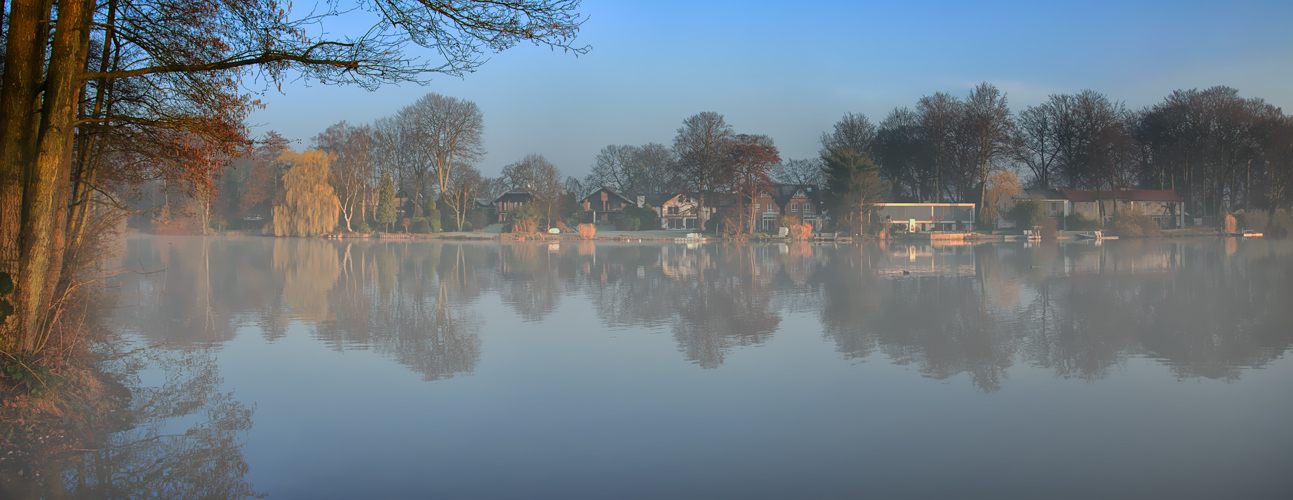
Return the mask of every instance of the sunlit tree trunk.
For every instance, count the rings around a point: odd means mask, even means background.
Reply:
[[[19,238],[22,228],[22,205],[24,184],[34,145],[34,136],[42,75],[47,24],[39,22],[50,14],[50,1],[19,1],[12,2],[6,41],[5,70],[3,74],[3,90],[0,94],[0,271],[17,274],[20,249]]]
[[[63,0],[59,5],[59,15],[46,77],[35,152],[23,187],[18,266],[20,270],[15,293],[18,321],[16,336],[10,337],[10,347],[25,353],[34,353],[40,347],[54,291],[60,277],[65,246],[69,169],[81,77],[87,48],[93,3],[87,0]],[[10,122],[6,126],[30,126],[32,123]]]

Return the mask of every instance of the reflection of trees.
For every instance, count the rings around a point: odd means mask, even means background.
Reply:
[[[874,247],[835,252],[821,275],[821,313],[824,333],[847,358],[867,357],[877,350],[899,363],[916,363],[925,375],[940,379],[967,372],[974,384],[987,391],[999,388],[1008,367],[1017,359],[1052,371],[1058,376],[1097,380],[1105,377],[1130,355],[1142,354],[1159,358],[1181,377],[1238,378],[1242,367],[1266,365],[1289,348],[1293,312],[1287,306],[1293,267],[1270,251],[1270,243],[1254,242],[1228,252],[1221,242],[1186,244],[1171,240],[1141,240],[1090,245],[984,245],[972,249],[974,275],[960,274],[957,261],[938,269],[939,253],[933,250],[932,258],[900,247],[881,250],[877,259]]]
[[[769,308],[772,295],[771,290],[758,288],[749,276],[721,276],[709,279],[702,277],[699,283],[684,288],[674,296],[674,306],[677,311],[674,321],[674,336],[686,358],[705,368],[715,368],[722,365],[726,351],[736,346],[745,346],[766,342],[776,330],[782,318]]]
[[[497,293],[505,305],[525,321],[550,321],[563,295],[579,292],[603,326],[616,329],[669,327],[686,358],[706,368],[721,366],[732,348],[764,342],[780,328],[782,314],[803,312],[820,316],[823,335],[848,359],[882,355],[897,363],[911,363],[927,376],[940,379],[966,374],[981,390],[997,390],[1014,362],[1021,362],[1052,371],[1056,376],[1096,380],[1106,377],[1131,355],[1157,357],[1180,377],[1238,378],[1244,366],[1263,366],[1289,349],[1293,271],[1286,258],[1288,243],[1275,241],[1197,242],[1152,239],[1088,244],[900,245],[627,244],[604,242],[480,243],[332,242],[253,239],[139,238],[131,240],[126,261],[165,273],[121,278],[123,295],[144,297],[133,321],[149,339],[224,339],[239,316],[258,322],[268,339],[282,336],[295,314],[317,321],[315,333],[338,349],[372,347],[434,380],[472,372],[479,358],[481,317],[469,312],[483,296]]]
[[[1015,325],[1003,320],[999,311],[986,307],[981,288],[974,278],[933,276],[902,280],[889,280],[879,285],[883,288],[877,315],[870,320],[868,328],[857,332],[873,331],[882,352],[900,364],[915,363],[923,374],[941,380],[966,372],[975,386],[987,392],[998,390],[1005,377],[1005,371],[1011,364]],[[863,340],[852,340],[844,345],[863,344]]]
[[[686,245],[599,245],[592,254],[588,245],[584,245],[567,258],[579,259],[585,282],[589,283],[586,293],[602,323],[611,328],[648,327],[671,324],[680,349],[688,359],[705,368],[722,366],[727,352],[733,348],[766,342],[782,320],[774,309],[772,280],[778,270],[772,246],[738,245],[690,247]]]
[[[501,279],[499,293],[504,304],[510,306],[526,321],[541,321],[556,308],[560,300],[561,286],[554,268],[561,259],[547,251],[548,246],[531,243],[501,245],[499,252],[499,272]]]
[[[137,301],[137,305],[119,316],[120,322],[131,326],[146,338],[156,341],[185,342],[222,341],[233,336],[231,304],[221,298],[224,291],[237,286],[239,274],[225,271],[236,266],[238,243],[221,239],[200,237],[128,238],[123,264],[126,269],[144,271],[148,274],[127,273],[119,276],[113,282],[119,287],[121,296]]]
[[[273,248],[273,267],[275,271],[282,274],[283,286],[282,290],[283,302],[290,310],[293,315],[311,323],[316,323],[330,319],[328,293],[336,282],[340,274],[340,267],[336,246],[323,240],[307,238],[275,238]]]
[[[242,454],[243,438],[252,425],[252,410],[235,400],[232,393],[219,391],[221,381],[212,352],[201,350],[152,350],[144,368],[165,370],[167,380],[159,387],[137,387],[132,390],[128,429],[111,434],[101,448],[58,464],[61,471],[61,484],[45,484],[47,498],[237,498],[260,497],[243,478],[250,469]]]
[[[474,270],[463,269],[468,263],[467,253],[456,247],[447,252],[439,245],[425,245],[348,243],[344,246],[339,283],[327,297],[333,308],[333,319],[316,326],[316,334],[337,349],[370,347],[423,375],[426,380],[439,380],[472,373],[480,357],[479,329],[482,319],[476,314],[463,312],[465,303],[457,300],[454,296],[474,287]]]

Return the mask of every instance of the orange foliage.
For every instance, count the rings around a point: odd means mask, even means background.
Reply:
[[[517,233],[532,233],[536,231],[536,224],[534,220],[530,219],[515,220],[512,227],[512,232]]]
[[[595,236],[596,229],[594,224],[588,224],[587,223],[578,225],[578,233],[582,239],[591,239]]]
[[[789,227],[790,238],[795,241],[803,241],[811,238],[813,228],[810,224],[803,223],[799,224],[794,224]]]

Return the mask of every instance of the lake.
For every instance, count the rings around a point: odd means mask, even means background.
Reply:
[[[1285,356],[1293,339],[1293,240],[1162,239],[962,245],[596,242],[463,242],[135,236],[126,238],[114,266],[143,272],[113,278],[118,301],[105,324],[121,337],[109,369],[125,375],[134,392],[132,428],[113,434],[106,447],[69,462],[61,473],[70,495],[201,498],[835,498],[1293,498],[1293,366]]]

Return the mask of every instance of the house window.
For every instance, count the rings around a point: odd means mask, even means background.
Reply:
[[[761,204],[756,203],[755,206],[756,213],[760,211],[761,211]]]
[[[798,212],[799,207],[799,203],[791,203],[790,206],[790,211],[793,212]]]
[[[679,207],[674,206],[668,208],[668,213],[671,215],[675,215],[679,214]]]

